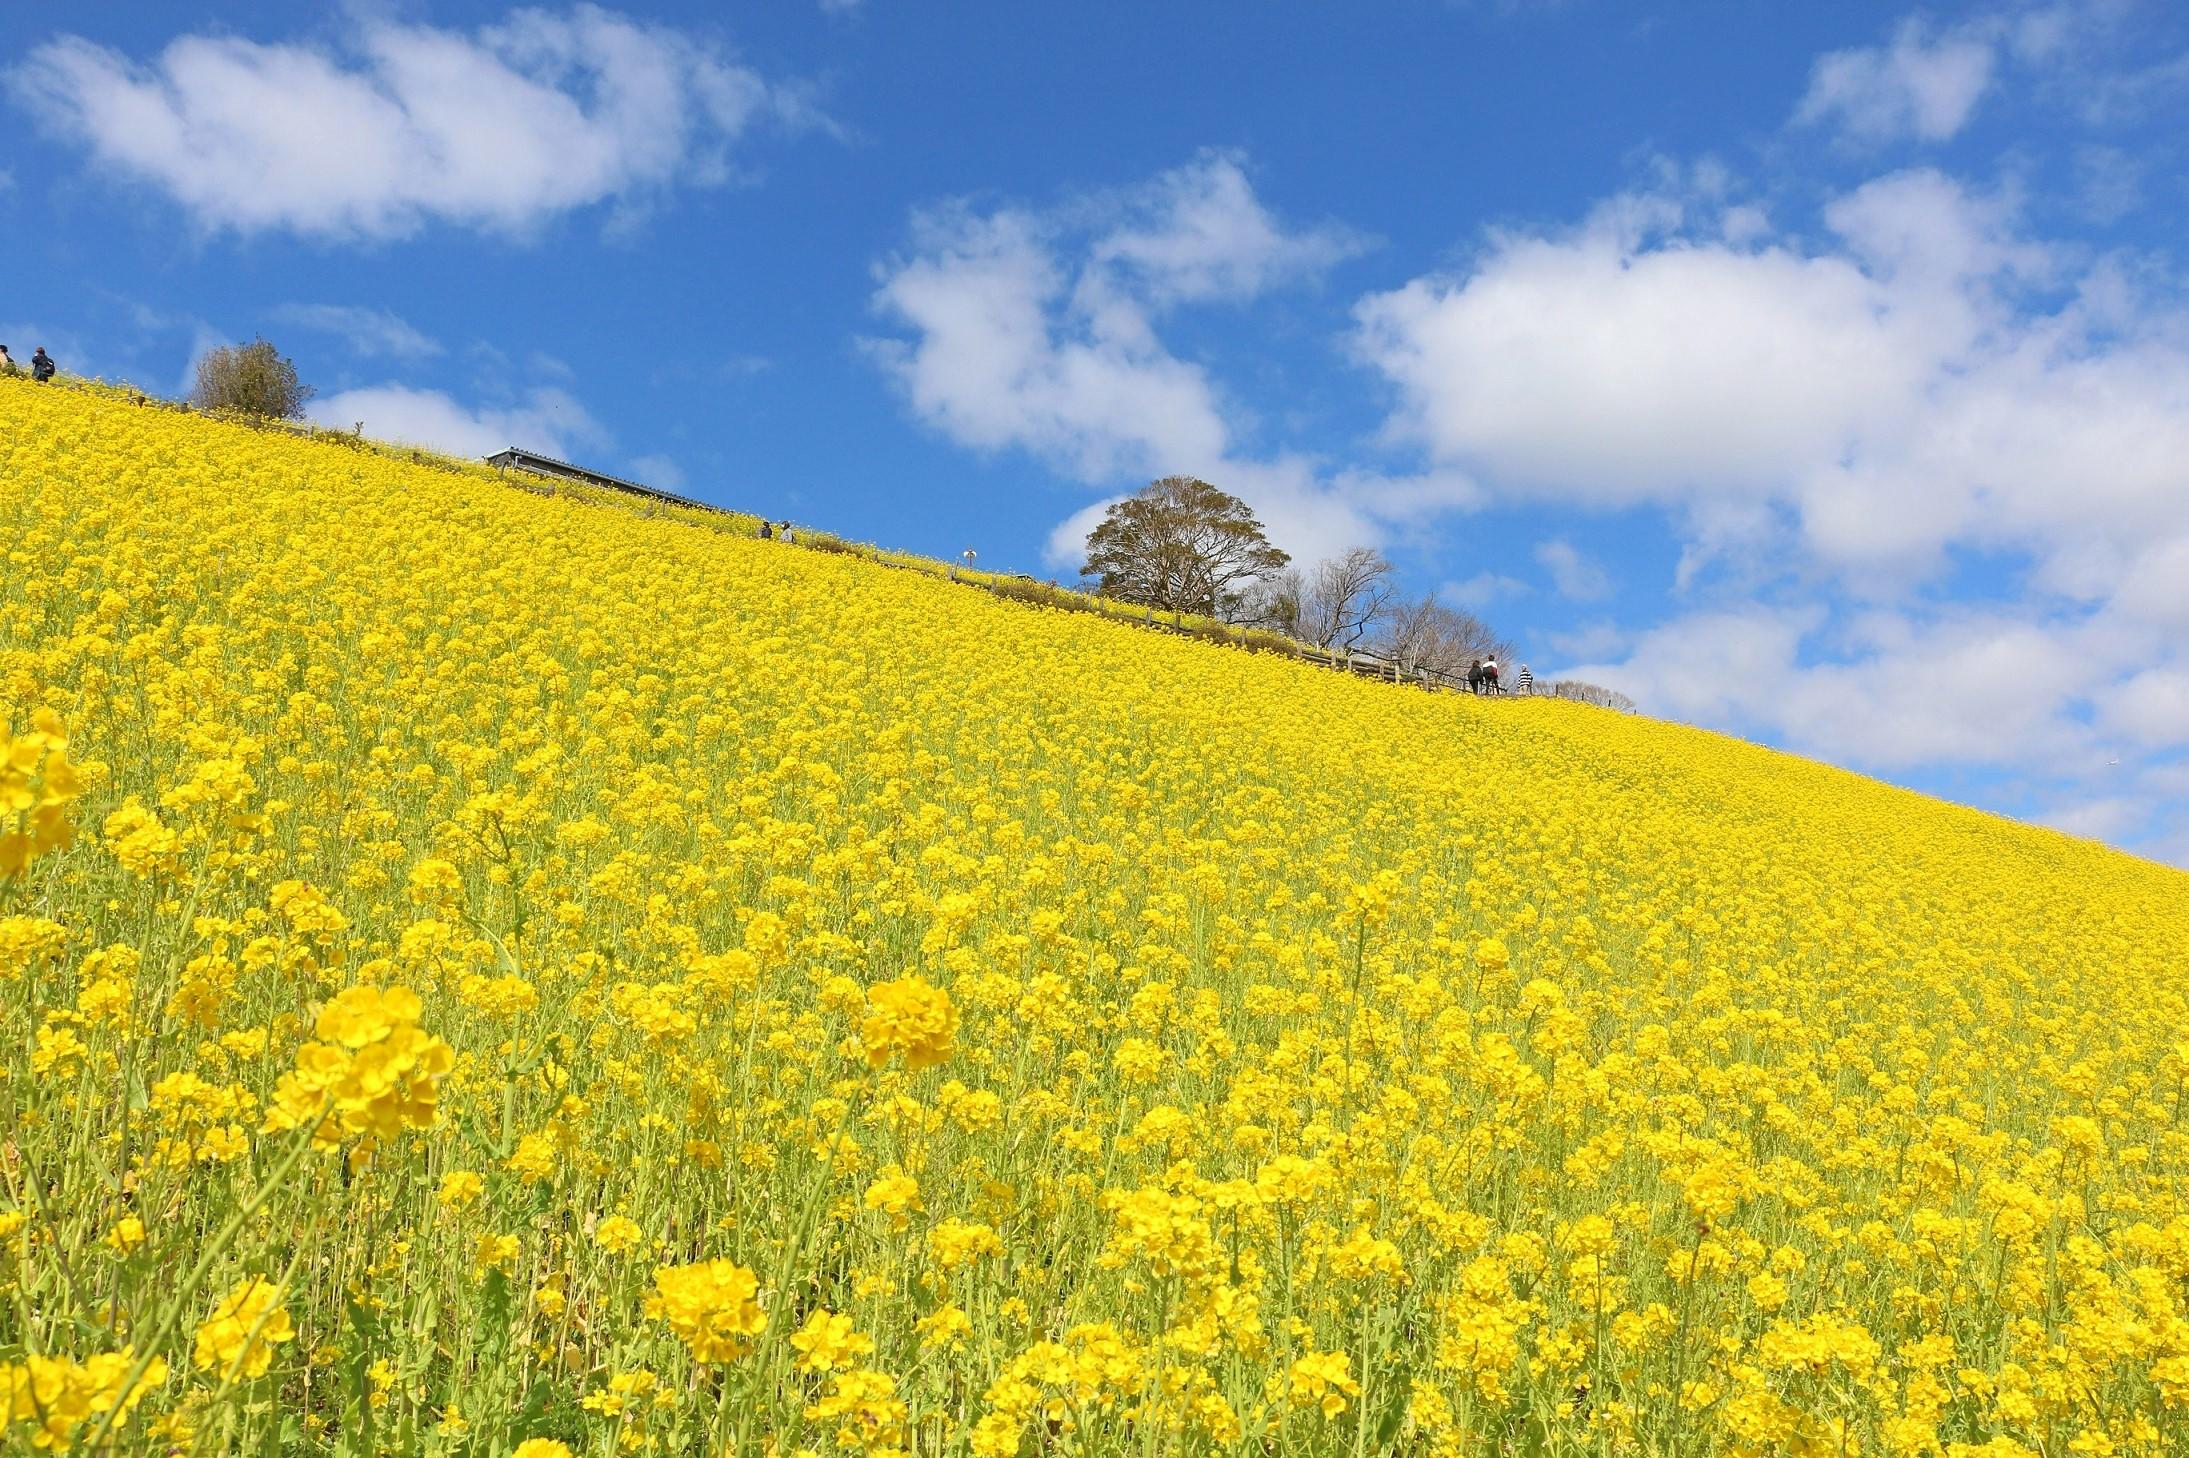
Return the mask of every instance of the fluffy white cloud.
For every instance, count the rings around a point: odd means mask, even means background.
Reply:
[[[569,210],[608,201],[637,206],[672,186],[720,184],[731,175],[730,146],[760,118],[810,119],[797,92],[772,83],[700,37],[582,4],[563,12],[525,8],[476,32],[403,24],[372,13],[346,27],[347,49],[259,42],[222,34],[182,35],[147,66],[77,36],[42,43],[7,73],[12,88],[56,134],[85,146],[99,167],[165,191],[205,228],[252,232],[281,228],[329,238],[402,236],[431,219],[515,233]]]
[[[1953,341],[1933,337],[1928,322],[1898,311],[1882,285],[1848,256],[1806,256],[1786,246],[1745,247],[1645,233],[1620,211],[1607,209],[1569,237],[1505,236],[1465,276],[1428,276],[1360,303],[1359,350],[1401,393],[1392,433],[1424,444],[1435,458],[1495,478],[1507,489],[1592,506],[1683,502],[1697,495],[1753,496],[1783,485],[1808,462],[1832,459],[1901,410]]]
[[[1311,279],[1370,246],[1364,237],[1333,223],[1295,230],[1284,225],[1259,202],[1237,155],[1210,151],[1188,165],[1162,174],[1148,185],[1096,201],[1098,211],[1114,207],[1120,214],[1091,243],[1080,286],[1102,293],[1116,288],[1159,304],[1212,299],[1246,301],[1280,285]]]
[[[578,448],[603,448],[610,442],[606,432],[573,397],[556,388],[537,388],[519,403],[507,406],[466,407],[443,392],[388,384],[345,391],[313,402],[308,413],[316,423],[346,431],[361,422],[365,433],[373,438],[435,449],[452,455],[483,457],[513,445],[555,456],[567,456]]]
[[[1830,203],[1824,246],[1781,238],[1737,248],[1676,203],[1656,208],[1657,232],[1630,226],[1636,207],[1609,208],[1568,236],[1504,236],[1464,275],[1427,277],[1360,303],[1358,348],[1399,392],[1389,431],[1501,496],[1603,507],[1655,504],[1676,510],[1712,552],[1792,518],[1804,552],[1867,588],[1921,579],[1956,545],[2026,555],[2044,587],[2089,602],[2110,597],[2143,621],[2189,621],[2189,404],[2189,332],[2178,282],[2132,278],[2105,260],[2069,274],[2065,252],[2019,237],[2011,210],[1928,170],[1882,177]]]
[[[1413,493],[1450,495],[1462,489],[1448,473],[1396,482],[1358,476],[1337,490],[1301,458],[1243,456],[1227,402],[1202,366],[1174,355],[1157,331],[1166,312],[1191,304],[1244,302],[1280,285],[1305,281],[1365,245],[1347,229],[1288,226],[1260,203],[1238,156],[1210,151],[1138,188],[1074,199],[1052,210],[937,208],[915,218],[909,250],[880,269],[875,308],[906,333],[866,342],[918,417],[960,443],[982,450],[1025,449],[1089,485],[1118,486],[1170,473],[1200,474],[1249,500],[1280,542],[1302,552],[1375,536],[1359,500],[1383,490],[1391,500]],[[1073,564],[1099,508],[1088,508],[1061,525],[1048,548],[1052,562]]]
[[[1814,63],[1808,88],[1794,115],[1799,123],[1833,125],[1851,140],[1873,144],[1907,137],[1938,142],[1960,132],[1991,80],[1996,58],[1996,43],[1987,31],[1969,28],[1934,36],[1920,19],[1904,20],[1887,46],[1846,49],[1825,54]]]
[[[443,353],[443,346],[388,310],[324,304],[288,304],[275,309],[271,316],[275,321],[338,336],[358,355],[365,358],[419,359]]]
[[[913,256],[891,266],[876,300],[885,314],[913,331],[915,338],[876,341],[870,346],[920,417],[962,444],[988,450],[1023,446],[1085,481],[1202,468],[1223,458],[1231,441],[1213,387],[1199,366],[1175,358],[1156,338],[1145,310],[1107,290],[1097,312],[1074,307],[1075,282],[1037,219],[1011,211],[983,217],[952,209],[916,221]]]

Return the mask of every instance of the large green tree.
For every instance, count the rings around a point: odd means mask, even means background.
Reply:
[[[1290,556],[1270,543],[1262,526],[1245,502],[1198,478],[1170,475],[1112,506],[1087,539],[1087,556],[1081,572],[1106,596],[1167,611],[1203,614],[1229,620],[1239,615],[1251,589],[1288,564]]]

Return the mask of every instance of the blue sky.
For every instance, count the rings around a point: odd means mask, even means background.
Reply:
[[[516,443],[887,544],[1068,577],[1076,539],[1103,503],[1161,473],[1195,473],[1241,493],[1301,559],[1364,543],[1388,552],[1411,589],[1475,609],[1518,641],[1538,674],[1581,673],[1682,718],[2189,865],[2189,314],[2180,225],[2189,201],[2189,13],[2154,0],[1931,6],[1544,1],[1054,6],[774,0],[754,7],[184,3],[6,7],[0,37],[9,119],[0,148],[0,343],[174,394],[208,346],[264,332],[298,360],[325,420],[472,453]]]

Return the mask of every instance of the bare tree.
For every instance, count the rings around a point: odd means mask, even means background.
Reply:
[[[1270,574],[1250,588],[1242,599],[1237,621],[1268,629],[1296,639],[1301,636],[1303,602],[1306,594],[1305,578],[1297,567],[1289,566]]]
[[[1395,596],[1390,564],[1378,551],[1358,546],[1340,556],[1319,561],[1299,588],[1293,635],[1322,649],[1352,648],[1384,617]]]
[[[1546,691],[1552,696],[1571,700],[1628,713],[1636,712],[1637,704],[1632,698],[1618,691],[1584,681],[1568,679],[1552,683]]]
[[[1170,611],[1197,613],[1236,622],[1251,605],[1258,585],[1288,564],[1289,556],[1269,542],[1261,525],[1243,501],[1195,477],[1175,476],[1160,479],[1135,495],[1113,505],[1089,536],[1082,575],[1094,579],[1102,595]]]
[[[1513,646],[1474,614],[1440,604],[1432,596],[1389,610],[1376,647],[1410,671],[1425,669],[1454,676],[1464,675],[1470,663],[1489,657],[1514,658]]]
[[[301,419],[304,405],[316,392],[300,381],[293,362],[279,354],[274,345],[260,337],[249,344],[214,348],[197,362],[191,400],[201,408],[231,410],[259,418]]]

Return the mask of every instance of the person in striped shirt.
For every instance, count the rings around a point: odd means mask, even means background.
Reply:
[[[1532,694],[1533,676],[1528,666],[1524,663],[1519,666],[1514,683],[1513,691],[1519,694]]]

